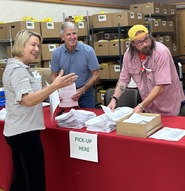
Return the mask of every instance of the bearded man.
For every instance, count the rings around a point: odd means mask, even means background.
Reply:
[[[155,41],[153,37],[150,35],[148,30],[145,26],[141,25],[133,25],[128,32],[129,39],[130,41],[130,45],[124,55],[122,69],[116,86],[115,91],[108,106],[113,110],[116,106],[116,102],[127,87],[132,77],[136,84],[142,100],[134,109],[134,112],[139,113],[143,112],[152,113],[156,113],[166,115],[178,115],[180,111],[181,103],[185,98],[182,86],[179,79],[173,59],[169,50],[164,44]]]

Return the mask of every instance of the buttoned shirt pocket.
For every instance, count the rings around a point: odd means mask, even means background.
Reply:
[[[141,71],[137,68],[128,68],[128,71],[131,76],[135,82],[136,84],[137,82],[137,84],[141,82]]]

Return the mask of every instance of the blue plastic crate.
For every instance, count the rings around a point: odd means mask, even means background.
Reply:
[[[5,95],[4,91],[0,91],[0,96],[5,96]]]
[[[1,108],[3,105],[4,107],[6,102],[4,90],[0,90],[0,104]]]
[[[1,102],[0,100],[0,106],[5,106],[6,102],[6,100],[2,100]]]

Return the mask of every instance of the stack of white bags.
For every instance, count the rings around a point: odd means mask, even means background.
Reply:
[[[97,116],[96,115],[94,112],[83,110],[78,110],[72,109],[68,112],[63,114],[56,117],[55,119],[57,122],[59,127],[72,128],[80,129],[85,126],[85,122],[88,120],[93,118]]]
[[[87,127],[87,130],[91,131],[102,132],[106,132],[108,133],[116,129],[116,122],[120,119],[132,113],[133,111],[133,109],[129,107],[119,107],[114,110],[114,112],[111,111],[111,109],[102,105],[102,107],[105,113],[89,120],[85,122],[85,126]]]
[[[86,127],[88,131],[105,132],[110,132],[116,129],[116,123],[119,119],[128,115],[132,113],[133,111],[133,109],[129,107],[120,107],[115,109],[113,113],[110,108],[107,107],[102,105],[102,107],[105,113],[101,115],[97,116],[96,115],[94,112],[83,110],[79,110],[71,109],[70,112],[65,113],[55,118],[57,122],[59,127],[71,128],[80,129],[83,127]]]

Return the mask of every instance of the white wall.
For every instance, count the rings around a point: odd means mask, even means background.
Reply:
[[[102,11],[111,12],[119,12],[123,10],[119,9],[113,9],[92,7],[80,6],[68,5],[56,3],[47,3],[31,1],[23,0],[0,0],[0,22],[4,22],[6,23],[8,22],[21,21],[23,17],[28,16],[38,20],[39,21],[46,18],[52,18],[53,23],[54,22],[59,22],[64,21],[64,18],[70,16],[81,15],[85,16],[88,15],[92,15],[98,13]],[[0,59],[4,59],[7,57],[6,54],[6,46],[10,44],[8,42],[4,43],[0,43]]]
[[[72,5],[68,5],[56,3],[48,3],[31,1],[22,0],[24,1],[18,0],[0,0],[0,22],[6,22],[21,21],[23,17],[28,16],[29,16],[38,20],[41,20],[48,17],[52,18],[53,22],[57,22],[64,21],[64,17],[79,15],[83,15],[84,16],[88,14],[89,15],[100,13],[100,11],[113,12],[119,12],[123,10],[119,9],[102,8],[81,6]]]

